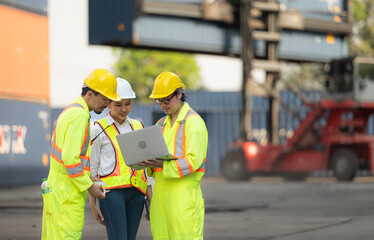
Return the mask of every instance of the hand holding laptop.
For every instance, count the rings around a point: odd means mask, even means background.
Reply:
[[[163,168],[163,166],[164,160],[156,159],[156,158],[151,160],[147,160],[144,158],[143,157],[143,161],[137,164],[143,167],[150,167]]]
[[[156,125],[154,126],[148,127],[138,130],[130,132],[117,135],[116,137],[121,151],[126,165],[137,170],[142,169],[148,166],[158,167],[163,165],[162,161],[177,159],[173,155],[169,154],[169,152],[163,137],[162,132],[162,127]],[[143,162],[146,164],[139,164]],[[148,159],[145,162],[144,159]]]
[[[161,160],[165,160],[163,161],[170,160],[175,160],[178,158],[176,157],[172,154],[169,154],[169,155],[162,157],[158,157],[155,159]]]

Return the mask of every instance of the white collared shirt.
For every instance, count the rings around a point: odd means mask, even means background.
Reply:
[[[105,176],[109,174],[114,170],[116,162],[115,154],[114,149],[112,145],[110,140],[104,132],[102,128],[98,124],[94,124],[91,128],[91,139],[93,139],[99,134],[100,134],[94,141],[91,146],[90,164],[91,172],[91,176],[97,176],[98,173],[101,176]],[[109,111],[106,117],[107,122],[108,126],[113,123],[114,123],[118,130],[120,134],[132,131],[132,129],[129,116],[122,124],[117,123],[111,116]]]
[[[112,145],[110,140],[98,124],[93,124],[95,125],[91,125],[91,139],[97,137],[91,146],[90,164],[91,172],[91,176],[97,177],[98,173],[101,176],[105,176],[109,174],[114,170],[116,162],[115,154],[114,149]],[[114,123],[118,130],[120,134],[125,133],[132,131],[132,128],[130,119],[128,116],[122,124],[117,123],[111,116],[109,111],[106,117],[107,122],[108,126],[113,123]],[[154,177],[149,177],[145,170],[145,174],[147,175],[147,185],[153,185],[154,181]]]

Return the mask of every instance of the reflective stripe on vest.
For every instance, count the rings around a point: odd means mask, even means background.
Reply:
[[[145,194],[147,187],[147,180],[145,175],[144,170],[134,170],[126,165],[125,165],[121,151],[119,149],[118,143],[116,140],[116,135],[120,134],[120,133],[114,123],[107,127],[107,122],[105,117],[103,119],[96,121],[95,124],[98,124],[104,132],[110,141],[115,153],[116,162],[113,171],[109,174],[105,176],[98,176],[108,185],[103,188],[107,189],[111,189],[131,187],[133,186],[143,193]],[[140,121],[130,119],[131,123],[130,124],[133,131],[144,127]]]
[[[191,164],[186,155],[185,138],[185,123],[188,117],[193,116],[191,115],[196,115],[200,116],[194,111],[195,110],[189,109],[186,115],[182,121],[180,121],[178,128],[175,135],[174,150],[174,155],[179,159],[175,160],[181,177],[186,176],[193,173],[193,170]],[[205,169],[206,159],[204,159],[202,165],[195,171],[198,172],[205,172]],[[158,125],[163,127],[163,132],[164,130],[164,123],[166,119],[167,115],[166,117],[161,118],[157,124]],[[156,173],[157,172],[162,171],[162,168],[155,168]]]
[[[86,155],[90,142],[90,130],[89,126],[90,124],[90,120],[88,117],[88,121],[86,129],[83,143],[81,147],[81,152],[79,156],[81,162],[76,164],[70,165],[65,165],[63,161],[62,160],[62,149],[60,148],[56,145],[56,129],[58,120],[57,120],[55,128],[52,135],[51,148],[51,157],[57,161],[65,166],[68,173],[71,178],[73,178],[77,177],[81,175],[86,171],[90,171],[90,161],[89,163],[90,158]],[[77,103],[73,103],[65,108],[63,112],[67,110],[72,107],[78,107],[84,109],[82,105]]]

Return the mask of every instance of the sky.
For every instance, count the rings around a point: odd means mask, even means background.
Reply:
[[[77,98],[80,94],[83,81],[94,69],[101,68],[111,70],[115,60],[111,47],[88,45],[88,0],[79,1],[73,0],[48,0],[49,23],[50,71],[51,86],[50,87],[51,99],[50,104],[52,108],[59,108],[64,107]],[[208,91],[239,91],[241,84],[242,68],[240,59],[220,56],[204,55],[198,54],[196,57],[202,79],[203,85]]]

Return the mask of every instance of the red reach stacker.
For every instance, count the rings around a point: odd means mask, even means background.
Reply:
[[[306,174],[314,172],[332,172],[337,179],[343,181],[352,180],[360,170],[374,175],[374,136],[368,133],[368,125],[370,117],[374,111],[374,60],[370,58],[362,58],[355,57],[331,61],[330,76],[325,85],[329,94],[318,102],[308,104],[310,111],[295,130],[293,135],[280,145],[274,145],[270,144],[262,145],[252,141],[236,142],[223,158],[222,165],[222,172],[228,178],[234,180],[244,180],[255,174],[266,173],[277,173],[286,174],[299,173]]]

